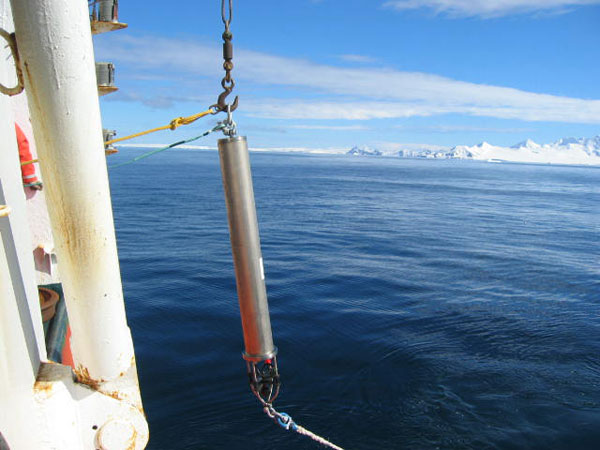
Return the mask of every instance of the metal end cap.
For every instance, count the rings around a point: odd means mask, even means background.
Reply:
[[[234,137],[230,137],[219,139],[217,140],[218,144],[222,144],[221,143],[225,144],[235,142],[239,142],[241,141],[246,142],[247,140],[246,136],[232,136]]]
[[[244,360],[252,362],[260,362],[265,361],[265,360],[274,358],[277,355],[278,351],[277,347],[274,347],[273,350],[267,353],[259,354],[248,354],[245,350],[242,354]]]

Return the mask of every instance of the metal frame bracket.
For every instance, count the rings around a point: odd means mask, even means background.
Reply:
[[[0,36],[7,42],[12,54],[15,64],[15,68],[17,80],[17,85],[11,88],[7,87],[0,83],[0,93],[10,96],[13,96],[21,93],[24,89],[24,85],[23,74],[21,68],[20,61],[15,33],[10,33],[0,27]]]

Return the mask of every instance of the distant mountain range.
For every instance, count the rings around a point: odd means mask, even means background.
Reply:
[[[378,150],[365,146],[357,147],[359,146],[355,146],[346,153],[350,155],[367,156],[380,156],[384,154],[384,153]]]
[[[600,165],[600,135],[593,138],[564,138],[549,144],[538,144],[529,139],[509,147],[494,146],[486,142],[473,146],[460,145],[449,149],[430,149],[426,148],[412,149],[402,149],[391,152],[384,152],[368,147],[354,147],[346,154],[361,156],[395,156],[409,158],[442,159],[464,159],[481,160],[493,162],[503,162],[501,161],[556,164],[595,165]]]

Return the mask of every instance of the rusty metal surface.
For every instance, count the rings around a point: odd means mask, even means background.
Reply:
[[[98,94],[99,96],[103,96],[117,91],[118,89],[118,87],[114,86],[98,86]]]
[[[64,433],[70,433],[77,428],[83,442],[94,442],[95,449],[131,449],[140,450],[145,447],[148,440],[148,429],[143,412],[129,401],[124,392],[116,390],[111,392],[98,389],[104,387],[103,382],[91,379],[86,369],[82,368],[78,371],[86,385],[75,379],[75,374],[70,367],[50,362],[41,364],[34,386],[34,396],[42,414],[51,416],[47,439],[55,444],[54,448],[66,448],[57,444],[63,442]],[[60,435],[51,436],[57,430],[61,430]],[[129,373],[122,373],[122,377],[127,377]],[[68,446],[68,448],[80,448],[78,447]]]
[[[54,391],[54,386],[56,382],[67,377],[72,377],[71,368],[67,366],[51,362],[47,362],[40,365],[34,386],[34,392],[41,395],[46,398],[51,397]]]
[[[128,27],[128,24],[124,23],[117,22],[113,22],[99,21],[95,20],[91,22],[91,29],[93,34],[95,35],[107,32],[123,29]]]
[[[141,414],[145,415],[140,394],[135,357],[132,357],[128,369],[119,373],[117,377],[109,380],[101,379],[96,379],[91,376],[89,370],[80,363],[73,371],[77,381],[104,395],[108,396],[117,400],[127,402],[137,409]]]

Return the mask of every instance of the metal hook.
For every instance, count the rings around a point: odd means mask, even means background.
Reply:
[[[232,87],[228,88],[224,88],[226,89],[218,96],[217,103],[211,106],[211,108],[214,108],[216,113],[224,111],[232,112],[236,110],[238,106],[238,96],[236,96],[232,104],[230,105],[226,103],[226,97],[231,93]]]

